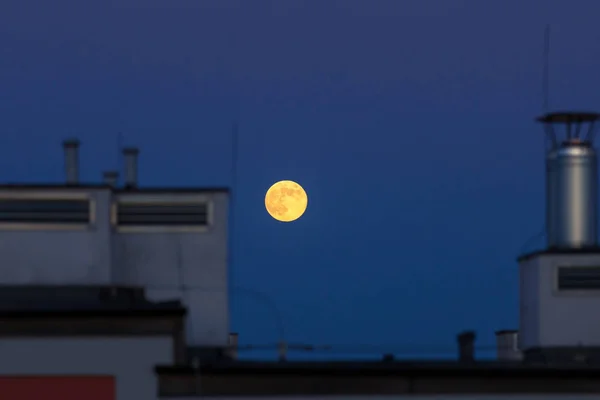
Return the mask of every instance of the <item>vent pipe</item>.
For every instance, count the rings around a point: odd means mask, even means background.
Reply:
[[[118,182],[118,172],[116,171],[105,171],[103,174],[103,182],[108,186],[113,187],[113,188],[117,186]]]
[[[63,142],[65,165],[66,184],[71,185],[77,185],[79,182],[79,157],[78,155],[80,142],[76,139],[68,139]]]
[[[238,357],[238,334],[233,332],[229,334],[228,341],[228,355],[232,360],[236,360]]]
[[[503,361],[518,361],[522,359],[522,354],[518,347],[518,331],[514,330],[504,330],[496,332],[497,352],[497,356],[498,360]]]
[[[128,188],[133,188],[137,187],[138,160],[139,150],[138,148],[132,148],[123,149],[124,162],[125,166],[124,176],[125,186]]]
[[[595,122],[600,118],[600,114],[576,112],[547,113],[536,120],[544,124],[548,146],[546,158],[546,235],[548,248],[569,249],[591,248],[597,246],[598,191],[597,158],[593,143]]]
[[[470,362],[474,361],[475,357],[475,351],[474,347],[476,336],[475,332],[471,331],[466,331],[461,333],[457,336],[457,340],[459,348],[459,362]]]

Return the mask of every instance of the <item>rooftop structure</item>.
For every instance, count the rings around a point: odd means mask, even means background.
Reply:
[[[161,188],[141,187],[138,183],[138,150],[134,148],[125,149],[125,186],[119,186],[117,171],[105,173],[102,182],[95,184],[82,183],[79,179],[79,141],[73,139],[64,142],[66,180],[61,184],[0,184],[0,252],[3,261],[0,265],[0,285],[36,286],[51,285],[59,291],[61,286],[142,286],[148,298],[155,301],[181,300],[188,309],[187,335],[190,344],[198,346],[226,346],[229,333],[227,254],[227,220],[229,195],[227,188]]]

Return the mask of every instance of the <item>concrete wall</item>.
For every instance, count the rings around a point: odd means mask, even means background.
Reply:
[[[519,348],[524,349],[537,346],[540,340],[539,334],[540,324],[540,303],[539,298],[540,290],[539,267],[539,258],[533,258],[521,262],[519,270],[520,274],[520,292],[519,296],[520,306]]]
[[[229,319],[227,261],[228,254],[227,239],[228,198],[226,193],[211,193],[189,197],[210,202],[211,225],[204,231],[151,231],[117,232],[114,239],[115,258],[115,267],[121,274],[119,281],[126,284],[146,286],[148,297],[157,300],[180,298],[188,307],[188,339],[191,345],[226,345],[229,331]],[[177,199],[186,199],[185,195],[178,194]]]
[[[529,307],[537,310],[537,314],[528,314],[532,317],[524,321],[521,329],[525,346],[600,346],[600,319],[595,317],[600,307],[600,291],[582,291],[558,292],[557,287],[557,269],[561,266],[600,266],[600,254],[545,254],[523,264],[521,268],[531,274],[530,278],[522,283],[533,292],[537,285],[539,292],[537,299],[526,297],[522,298],[522,308]],[[536,330],[540,331],[537,335],[533,334]]]
[[[172,359],[172,337],[138,338],[99,338],[95,339],[85,338],[27,339],[0,339],[0,375],[8,376],[31,375],[110,375],[115,377],[117,400],[150,400],[157,399],[157,388],[154,365],[170,363]]]
[[[191,345],[226,345],[229,330],[228,278],[227,273],[228,253],[227,238],[228,196],[227,192],[185,193],[127,193],[115,194],[108,188],[91,189],[87,188],[61,189],[3,189],[0,194],[52,196],[89,196],[93,201],[95,212],[95,222],[89,226],[70,230],[60,226],[42,229],[34,226],[7,227],[0,224],[0,284],[70,284],[95,285],[117,284],[145,286],[149,298],[156,300],[182,299],[188,307],[188,340]],[[148,230],[123,231],[114,226],[114,202],[133,198],[147,198],[164,201],[207,200],[210,205],[210,225],[205,229],[196,231],[171,228],[156,228]]]
[[[27,190],[5,190],[0,191],[2,196],[37,196],[44,197],[55,196],[63,198],[88,196],[92,199],[96,217],[94,223],[84,228],[67,229],[58,225],[46,228],[35,226],[10,227],[0,224],[0,284],[107,284],[111,281],[110,270],[111,259],[110,238],[111,233],[109,215],[111,192],[107,189],[95,189]]]

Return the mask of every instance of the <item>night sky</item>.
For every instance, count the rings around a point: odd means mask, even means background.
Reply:
[[[336,1],[186,0],[3,0],[0,4],[0,181],[60,182],[65,178],[60,140],[73,135],[81,139],[82,180],[99,183],[102,171],[117,166],[117,132],[124,132],[124,144],[140,146],[140,184],[147,186],[227,186],[231,184],[231,125],[239,120],[239,169],[233,240],[232,330],[239,331],[242,344],[275,343],[279,336],[273,304],[280,310],[287,341],[334,346],[334,354],[413,350],[405,356],[456,355],[455,335],[466,328],[477,331],[479,346],[494,345],[494,330],[518,328],[518,272],[515,258],[526,240],[543,229],[543,133],[533,120],[542,110],[543,27],[551,23],[550,108],[600,110],[600,2],[596,0],[340,0]],[[264,211],[264,193],[274,181],[287,178],[301,183],[309,194],[309,209],[299,221],[289,224],[277,223]]]

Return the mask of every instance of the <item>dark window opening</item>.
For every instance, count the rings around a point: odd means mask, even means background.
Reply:
[[[600,266],[596,267],[560,267],[558,270],[558,290],[600,290]]]
[[[206,204],[196,204],[192,205],[188,204],[183,205],[175,204],[119,204],[117,214],[118,225],[123,226],[204,226],[208,224],[208,208]]]
[[[24,200],[6,199],[0,199],[0,223],[23,223],[46,224],[86,224],[90,222],[90,203],[88,199],[76,200],[66,200],[28,199]]]

